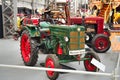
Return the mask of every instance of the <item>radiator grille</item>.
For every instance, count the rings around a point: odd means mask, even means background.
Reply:
[[[78,32],[74,31],[76,32],[70,32],[70,41],[69,48],[70,50],[83,49],[84,47],[85,41],[85,37],[84,39],[85,34],[84,31]]]

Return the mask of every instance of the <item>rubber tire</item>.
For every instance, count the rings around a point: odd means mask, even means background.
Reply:
[[[90,55],[91,56],[93,56],[93,59],[94,57],[97,61],[101,62],[99,56],[95,53],[91,52],[87,52],[84,57],[84,58],[88,58],[86,57]],[[96,67],[94,70],[90,70],[86,67],[88,67],[88,65],[86,65],[85,61],[87,60],[84,60],[84,66],[86,71],[96,72],[100,70]],[[92,62],[91,65],[93,65]],[[91,60],[92,60],[92,59],[91,58]]]
[[[100,53],[104,53],[108,51],[111,45],[111,44],[110,40],[108,36],[103,34],[97,34],[97,36],[96,34],[94,38],[93,36],[92,43],[92,47],[95,52]],[[97,38],[100,38],[101,37],[107,40],[108,44],[107,47],[101,50],[100,50],[95,47],[95,42]]]
[[[54,54],[48,54],[47,58],[46,57],[45,67],[50,68],[48,67],[47,66],[47,59],[51,58],[50,59],[53,61],[55,68],[60,68],[59,60],[57,56]],[[54,75],[52,76],[49,75],[47,71],[46,72],[46,73],[49,79],[52,80],[56,80],[58,78],[59,74],[59,72],[54,72]]]
[[[25,29],[22,33],[21,37],[20,46],[21,52],[21,56],[23,60],[25,65],[28,66],[34,66],[37,62],[38,56],[37,52],[38,54],[38,50],[36,49],[37,43],[38,42],[34,39],[31,39],[29,32],[26,30]],[[25,60],[23,56],[22,49],[21,45],[22,47],[22,37],[25,33],[27,35],[30,42],[31,50],[30,57],[30,59],[27,63]]]

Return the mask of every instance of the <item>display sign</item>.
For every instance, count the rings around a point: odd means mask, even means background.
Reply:
[[[100,62],[94,58],[93,58],[91,62],[91,63],[97,67],[104,72],[105,72],[105,65],[104,65]]]
[[[81,49],[83,50],[75,50],[69,51],[69,55],[73,55],[84,54],[85,53],[85,49]]]

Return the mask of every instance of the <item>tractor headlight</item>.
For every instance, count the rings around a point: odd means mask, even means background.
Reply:
[[[69,40],[69,38],[65,36],[64,39],[67,43]]]
[[[77,28],[77,30],[79,33],[81,29],[79,28]]]

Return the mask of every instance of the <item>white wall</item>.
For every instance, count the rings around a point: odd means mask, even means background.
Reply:
[[[66,2],[66,0],[56,0],[56,2]]]
[[[1,0],[0,1],[0,6],[2,4]]]
[[[26,7],[32,9],[31,4],[26,2],[18,2],[17,5],[17,7]]]
[[[32,0],[18,0],[17,7],[26,7],[32,9],[32,8],[31,4]],[[37,7],[37,9],[41,7],[43,7],[44,3],[45,5],[45,0],[34,0],[33,8],[36,9]]]

